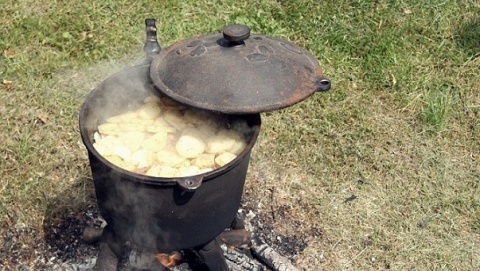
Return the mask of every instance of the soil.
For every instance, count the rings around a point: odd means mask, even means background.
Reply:
[[[1,239],[0,254],[0,271],[15,270],[88,270],[99,253],[98,244],[88,245],[82,239],[83,230],[87,227],[101,227],[104,222],[95,203],[91,204],[81,209],[63,214],[59,212],[53,214],[44,221],[42,231],[25,228],[9,228]],[[273,217],[270,210],[259,210],[251,203],[256,202],[255,197],[251,197],[247,190],[242,201],[241,211],[247,214],[247,222],[252,226],[252,230],[277,252],[295,264],[297,255],[303,251],[308,244],[307,238],[320,235],[320,231],[314,228],[307,231],[300,231],[294,234],[284,232],[284,228],[301,228],[301,224],[288,213],[290,206],[278,206]],[[283,227],[278,227],[278,220]],[[76,265],[76,269],[71,267]]]

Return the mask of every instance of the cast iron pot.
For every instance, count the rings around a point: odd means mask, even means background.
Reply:
[[[89,94],[82,106],[79,119],[81,136],[88,152],[98,206],[104,219],[108,224],[107,228],[116,240],[131,242],[143,248],[159,252],[168,252],[202,246],[210,242],[231,224],[239,208],[251,152],[259,133],[261,122],[260,114],[225,115],[227,119],[244,118],[252,129],[247,136],[247,147],[236,159],[223,167],[202,175],[182,178],[158,178],[138,174],[119,168],[102,157],[93,147],[93,135],[98,125],[104,122],[106,118],[140,106],[144,97],[157,93],[149,77],[150,64],[133,67],[115,74],[104,81]]]

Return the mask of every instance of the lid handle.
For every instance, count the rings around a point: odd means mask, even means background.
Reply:
[[[330,80],[326,78],[320,77],[319,79],[318,77],[315,83],[316,87],[316,91],[319,92],[325,92],[331,89],[331,84]]]
[[[223,31],[223,35],[224,39],[234,45],[239,45],[244,44],[244,40],[246,40],[250,35],[250,30],[247,26],[239,24],[235,24],[227,26],[226,26]]]

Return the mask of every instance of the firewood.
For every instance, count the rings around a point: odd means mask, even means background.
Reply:
[[[268,245],[262,241],[260,237],[254,234],[252,238],[252,245],[251,250],[254,256],[271,268],[275,271],[300,271],[299,269],[292,265],[288,258],[281,255]]]

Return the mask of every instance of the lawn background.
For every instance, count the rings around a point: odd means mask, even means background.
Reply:
[[[157,18],[160,44],[165,47],[179,40],[202,34],[219,32],[228,23],[242,23],[251,27],[252,31],[290,40],[304,47],[316,56],[332,84],[331,92],[313,96],[304,102],[283,110],[264,114],[261,137],[254,149],[245,196],[258,203],[256,209],[264,214],[281,212],[269,221],[282,236],[303,236],[309,245],[291,259],[306,270],[480,270],[480,64],[480,1],[309,1],[305,0],[275,1],[55,1],[5,0],[0,3],[0,140],[0,236],[5,238],[13,232],[20,232],[17,250],[32,250],[31,256],[19,256],[0,238],[0,264],[7,270],[17,270],[20,265],[35,268],[34,251],[40,250],[45,218],[65,216],[94,202],[86,152],[81,143],[77,124],[79,108],[89,91],[111,73],[141,62],[144,39],[144,18]]]

